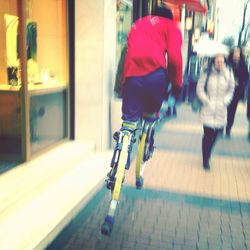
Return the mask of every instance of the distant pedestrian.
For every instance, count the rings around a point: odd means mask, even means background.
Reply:
[[[175,117],[177,116],[176,103],[177,101],[175,97],[173,96],[172,91],[172,86],[171,82],[168,86],[168,95],[167,93],[168,99],[167,97],[168,108],[165,115],[167,116],[165,117]]]
[[[224,55],[218,52],[211,61],[207,68],[201,75],[198,81],[196,91],[198,96],[202,103],[200,115],[203,126],[204,132],[202,140],[202,149],[203,167],[206,171],[210,169],[210,161],[211,153],[220,132],[222,132],[227,121],[227,107],[232,99],[234,90],[235,84],[234,78],[232,72],[226,67]]]
[[[250,85],[249,83],[248,89],[247,104],[247,112],[248,126],[248,139],[250,143]]]
[[[229,55],[228,59],[228,63],[229,65],[232,69],[234,74],[235,82],[236,80],[236,85],[232,101],[228,107],[227,121],[226,132],[226,136],[230,138],[231,132],[231,131],[234,121],[237,108],[239,101],[243,101],[245,99],[246,89],[247,84],[249,79],[249,75],[247,65],[243,54],[240,48],[237,47],[233,49]]]

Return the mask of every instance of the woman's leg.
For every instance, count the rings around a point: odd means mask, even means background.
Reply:
[[[211,141],[211,129],[207,127],[203,126],[204,134],[203,133],[202,144],[202,152],[203,166],[205,169],[209,169],[210,168],[209,164],[210,152],[209,154],[210,150],[210,146],[208,146],[212,143],[208,143]]]
[[[202,140],[202,152],[203,162],[203,166],[205,169],[209,169],[210,167],[209,163],[211,155],[212,147],[214,143],[214,136],[215,138],[214,130],[211,128],[205,126],[203,127],[204,131],[204,134]]]
[[[214,147],[217,140],[219,134],[223,129],[224,128],[215,129],[204,126],[204,133],[202,141],[202,148],[203,162],[203,166],[205,169],[209,169],[210,167],[209,161],[210,161],[212,151]]]
[[[248,129],[248,139],[250,142],[250,86],[248,86],[248,91],[247,106],[247,118],[249,126]]]
[[[248,122],[249,127],[248,125],[248,139],[250,142],[250,119]]]
[[[236,91],[231,102],[228,107],[227,114],[227,118],[226,135],[229,136],[230,136],[231,132],[231,129],[233,125],[234,121],[237,108],[239,100],[239,98],[237,90]]]
[[[217,141],[217,139],[220,133],[221,134],[223,132],[223,128],[216,128],[215,130],[214,128],[214,133],[212,142],[211,146],[211,150],[210,154],[211,156],[211,153]]]

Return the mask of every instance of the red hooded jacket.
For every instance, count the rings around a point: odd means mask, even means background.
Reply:
[[[182,55],[181,51],[182,41],[182,37],[181,32],[175,21],[163,17],[155,16],[146,16],[136,21],[133,25],[128,35],[127,46],[127,51],[124,68],[124,78],[134,76],[143,76],[161,67],[164,68],[168,68],[169,79],[173,85],[181,87],[182,85]],[[168,64],[167,66],[165,56],[167,52]]]

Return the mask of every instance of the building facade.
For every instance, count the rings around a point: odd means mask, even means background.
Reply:
[[[58,145],[70,140],[94,143],[96,151],[102,151],[111,147],[112,129],[112,119],[119,119],[119,115],[113,118],[111,105],[115,95],[114,90],[117,67],[122,50],[126,43],[126,36],[132,24],[137,18],[151,13],[157,5],[166,4],[173,10],[175,19],[180,23],[184,39],[183,53],[186,65],[188,58],[188,31],[185,27],[187,17],[197,12],[199,16],[204,16],[203,5],[190,5],[190,1],[180,1],[177,5],[173,5],[173,1],[113,0],[73,0],[47,0],[43,1],[27,0],[0,0],[1,14],[0,30],[1,36],[6,38],[0,46],[0,155],[0,160],[16,159],[20,162],[28,161]]]

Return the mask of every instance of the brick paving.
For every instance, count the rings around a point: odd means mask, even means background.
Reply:
[[[156,149],[153,157],[146,168],[144,174],[145,185],[143,190],[136,190],[134,186],[134,161],[127,173],[119,205],[117,210],[116,219],[111,237],[103,236],[100,232],[100,228],[109,206],[109,194],[104,186],[51,244],[47,249],[97,249],[131,249],[136,250],[147,249],[151,250],[162,249],[202,249],[230,249],[245,250],[250,249],[250,145],[246,138],[247,132],[247,122],[245,116],[244,106],[239,108],[230,141],[223,137],[219,140],[212,155],[210,172],[204,171],[201,166],[201,146],[202,128],[197,114],[193,114],[188,106],[183,105],[179,109],[177,118],[163,122],[159,126],[159,130],[155,137]]]

